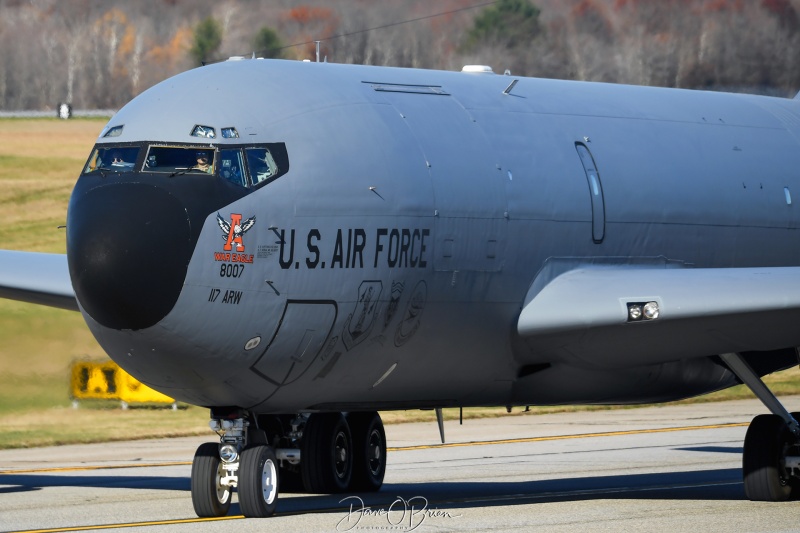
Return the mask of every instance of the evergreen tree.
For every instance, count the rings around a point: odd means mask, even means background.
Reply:
[[[275,30],[266,26],[261,28],[254,39],[254,50],[257,56],[267,58],[283,58],[283,45]]]
[[[220,23],[211,17],[208,17],[202,21],[195,27],[193,35],[193,44],[190,53],[197,63],[201,65],[213,60],[214,56],[220,47],[222,39],[222,29]]]
[[[467,34],[465,45],[465,49],[473,49],[480,45],[500,45],[509,49],[530,43],[542,32],[539,22],[540,10],[527,0],[500,0],[499,2],[487,8],[475,18],[472,29]]]

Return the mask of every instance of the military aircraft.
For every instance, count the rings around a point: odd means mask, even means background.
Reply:
[[[210,424],[221,440],[199,446],[192,466],[192,499],[198,516],[225,516],[235,488],[244,516],[265,517],[275,513],[279,483],[315,493],[374,491],[382,486],[386,464],[386,439],[378,410],[547,404],[628,404],[671,401],[745,383],[772,412],[754,418],[744,442],[744,487],[750,500],[783,500],[800,496],[800,427],[759,377],[798,364],[800,301],[800,100],[746,95],[511,77],[473,66],[454,72],[238,58],[182,73],[147,90],[121,109],[102,130],[72,193],[67,216],[67,256],[3,251],[0,296],[78,310],[100,344],[117,363],[142,382],[179,400],[210,408]]]

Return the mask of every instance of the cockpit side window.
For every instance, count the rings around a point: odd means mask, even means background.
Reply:
[[[119,172],[132,171],[139,156],[140,148],[135,146],[113,146],[109,147],[101,146],[97,146],[93,151],[91,156],[84,169],[84,173],[92,173],[99,170],[106,171]]]
[[[218,164],[219,175],[223,178],[242,187],[247,187],[247,179],[243,157],[241,149],[237,148],[235,149],[222,149],[219,151]]]
[[[254,186],[264,182],[268,181],[277,176],[280,170],[270,150],[265,147],[245,148],[249,170],[252,182]]]

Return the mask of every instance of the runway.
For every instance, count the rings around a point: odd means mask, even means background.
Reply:
[[[242,519],[236,500],[225,522],[195,518],[190,498],[190,463],[197,445],[215,438],[184,438],[0,451],[0,531],[90,531],[193,532],[226,529],[238,531],[657,531],[661,532],[800,531],[800,502],[774,503],[745,501],[741,480],[741,451],[747,424],[755,415],[766,411],[757,400],[732,402],[558,414],[516,416],[445,423],[447,445],[440,445],[436,423],[388,425],[386,429],[390,448],[385,484],[379,493],[352,495],[281,494],[276,517],[260,520]],[[782,399],[790,410],[800,411],[799,396]]]

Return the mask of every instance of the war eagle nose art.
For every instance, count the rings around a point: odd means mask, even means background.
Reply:
[[[231,214],[231,221],[230,223],[223,219],[219,213],[217,213],[217,221],[223,232],[223,238],[226,242],[223,248],[226,251],[245,252],[245,247],[242,240],[242,235],[252,228],[256,221],[255,215],[242,222],[242,214]]]

